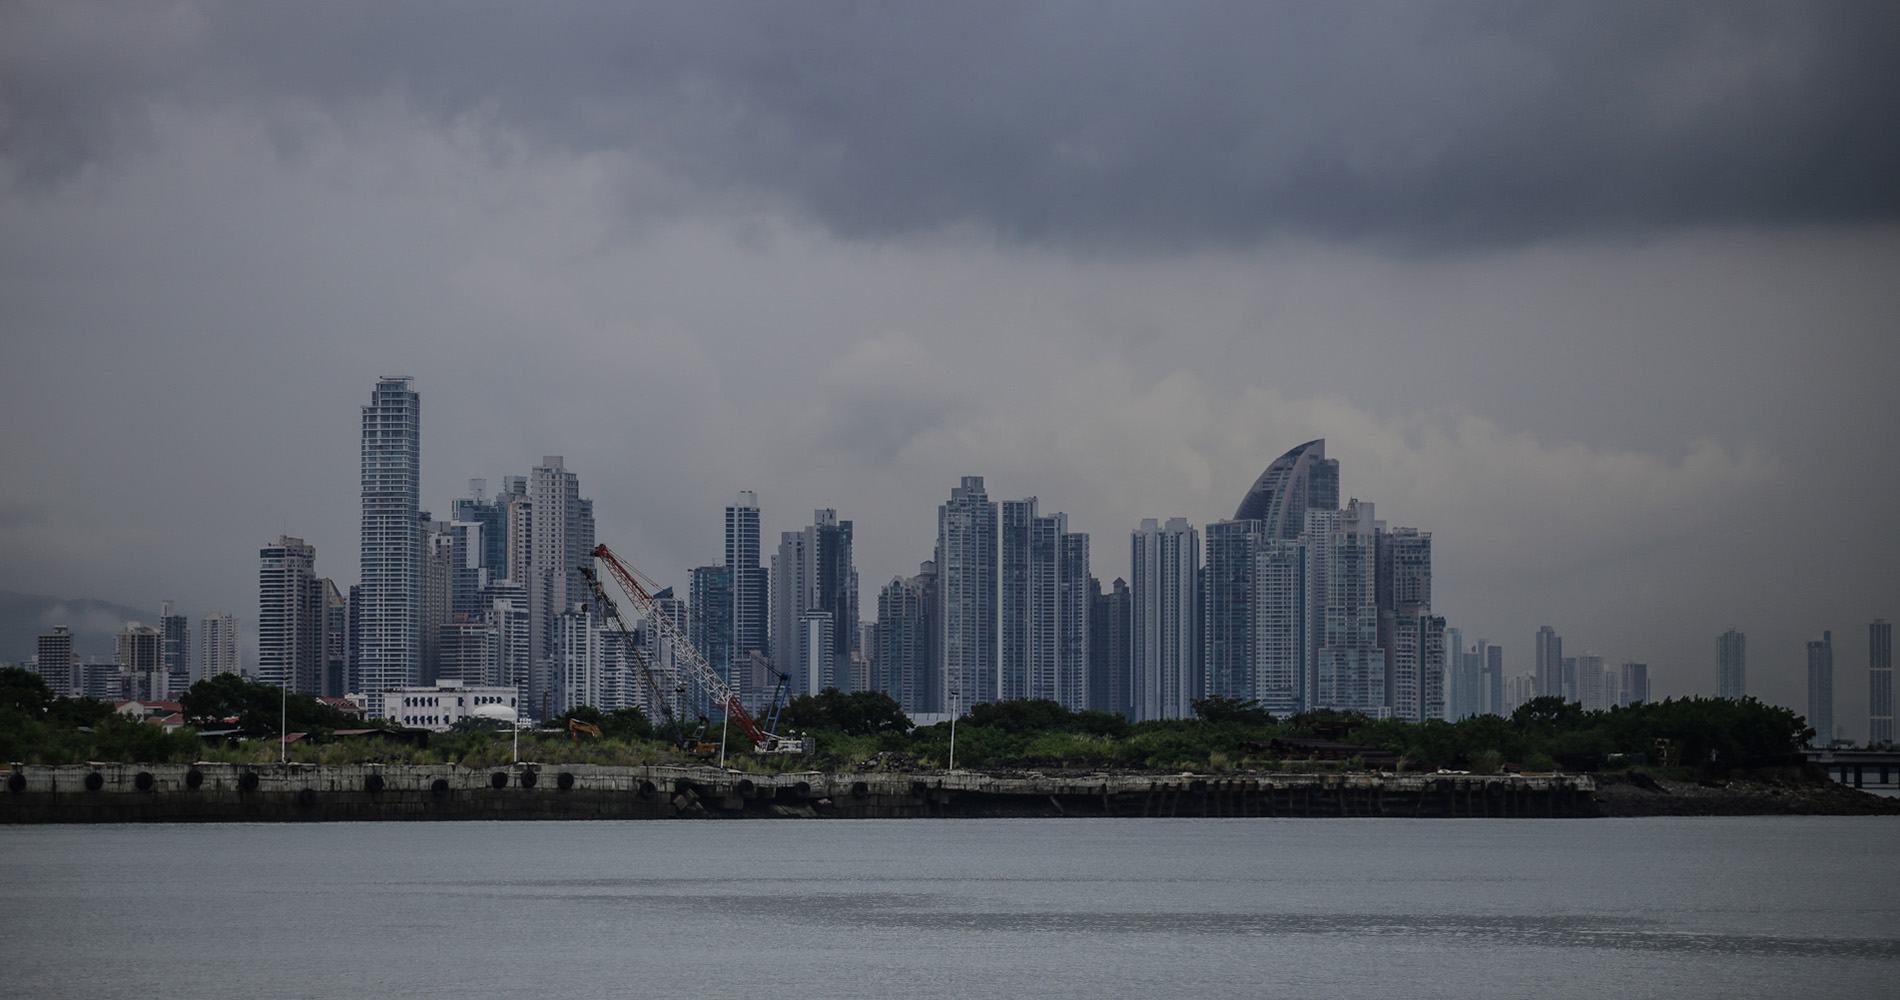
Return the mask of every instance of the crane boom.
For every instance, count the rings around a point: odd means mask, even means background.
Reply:
[[[802,738],[782,737],[762,729],[746,709],[738,695],[711,667],[669,614],[660,609],[651,593],[636,576],[603,542],[591,551],[594,558],[605,564],[609,572],[634,604],[673,646],[677,660],[684,662],[688,672],[713,698],[723,709],[731,722],[737,725],[758,751],[764,753],[801,753],[808,749]]]

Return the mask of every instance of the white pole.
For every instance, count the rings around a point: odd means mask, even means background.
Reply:
[[[948,770],[954,771],[954,759],[956,724],[958,713],[958,698],[961,692],[953,689],[952,693],[953,711]]]

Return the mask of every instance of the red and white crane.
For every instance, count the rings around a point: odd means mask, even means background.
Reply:
[[[739,727],[760,754],[793,754],[811,752],[811,743],[803,737],[777,735],[762,728],[745,708],[739,696],[704,659],[697,648],[682,631],[672,615],[659,607],[651,592],[631,569],[602,542],[592,550],[593,558],[604,564],[621,589],[664,641],[671,644],[676,661],[685,665],[685,672],[723,708],[729,720]]]

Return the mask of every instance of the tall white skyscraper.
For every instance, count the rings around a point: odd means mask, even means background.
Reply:
[[[936,564],[938,612],[936,621],[940,684],[936,688],[944,706],[955,712],[974,704],[996,701],[999,696],[998,657],[998,506],[988,499],[982,476],[964,476],[946,504],[940,506]]]
[[[400,376],[378,380],[369,405],[362,407],[360,579],[355,638],[358,679],[372,715],[385,715],[381,694],[388,689],[420,684],[422,663],[423,540],[419,505],[419,398],[411,378]]]
[[[1201,570],[1199,533],[1183,518],[1175,517],[1162,524],[1155,519],[1144,519],[1132,537],[1131,630],[1132,716],[1137,720],[1191,717],[1193,701],[1203,696],[1199,604]]]

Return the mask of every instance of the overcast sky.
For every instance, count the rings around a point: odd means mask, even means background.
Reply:
[[[1714,693],[1716,636],[1731,624],[1749,634],[1750,692],[1805,711],[1805,640],[1835,630],[1837,717],[1851,737],[1865,736],[1867,621],[1900,616],[1900,392],[1900,5],[1859,3],[1067,4],[186,4],[0,3],[0,589],[235,613],[254,626],[257,548],[285,532],[315,544],[320,573],[357,580],[358,414],[379,374],[414,375],[422,400],[424,506],[444,515],[469,478],[521,474],[560,453],[596,504],[600,537],[664,583],[721,557],[721,509],[741,488],[758,491],[769,543],[827,505],[854,521],[865,613],[879,585],[931,556],[937,506],[962,475],[986,475],[993,499],[1034,496],[1091,535],[1098,577],[1127,573],[1129,532],[1145,517],[1227,518],[1265,464],[1295,443],[1324,436],[1347,495],[1375,501],[1381,518],[1435,533],[1435,607],[1454,625],[1504,645],[1509,673],[1531,670],[1530,636],[1551,623],[1573,650],[1650,662],[1657,694]]]

